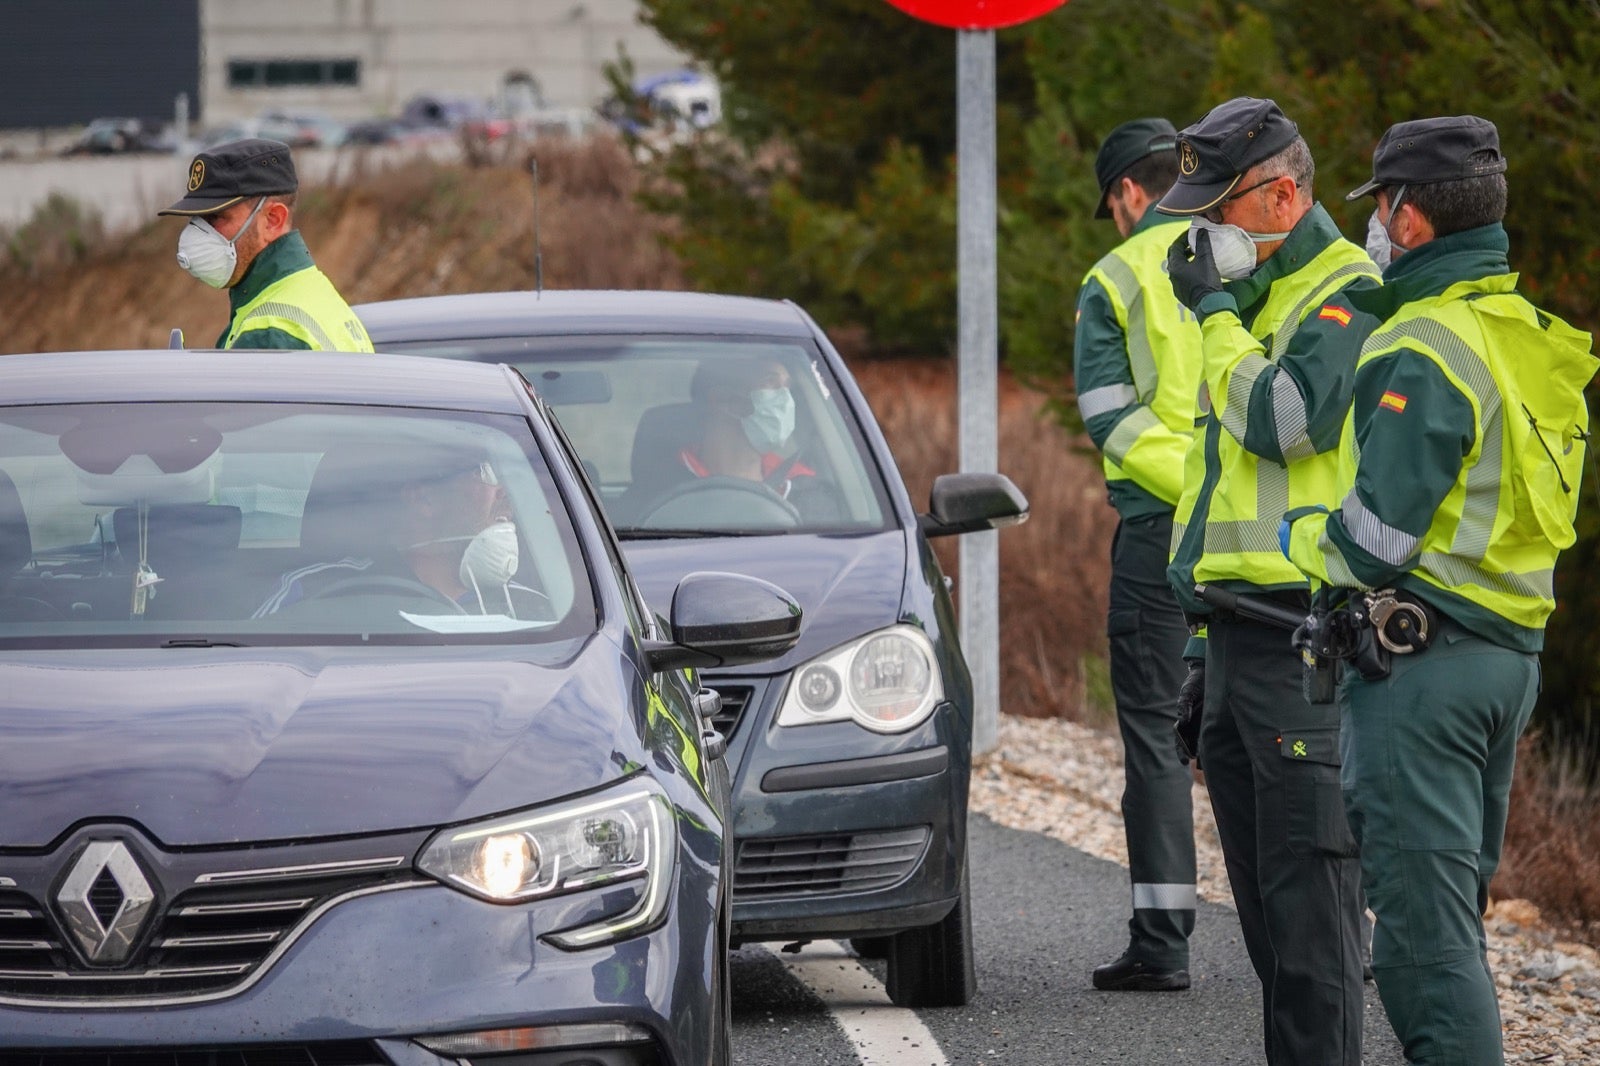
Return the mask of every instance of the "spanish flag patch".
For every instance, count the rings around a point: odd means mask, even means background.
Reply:
[[[1391,391],[1386,391],[1380,399],[1379,406],[1398,413],[1403,413],[1407,404],[1407,396]]]
[[[1332,305],[1325,305],[1320,309],[1318,317],[1322,319],[1328,319],[1338,322],[1341,327],[1348,327],[1352,318],[1351,312]]]

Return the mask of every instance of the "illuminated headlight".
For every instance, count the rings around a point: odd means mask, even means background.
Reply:
[[[905,731],[924,721],[944,696],[932,645],[919,628],[901,625],[870,634],[798,667],[793,674],[777,718],[779,726],[795,726],[852,719],[868,729],[888,733]]]
[[[604,793],[440,832],[422,849],[417,868],[448,885],[494,903],[515,903],[628,881],[639,882],[638,901],[624,913],[595,924],[549,936],[550,940],[566,948],[588,947],[646,930],[664,914],[677,846],[671,813],[665,796],[647,779],[636,778]]]

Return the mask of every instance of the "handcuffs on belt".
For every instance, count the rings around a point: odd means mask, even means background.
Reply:
[[[1406,655],[1425,650],[1431,642],[1435,623],[1430,610],[1419,602],[1399,599],[1394,589],[1381,589],[1355,598],[1353,609],[1358,621],[1368,621],[1375,640],[1392,654]]]
[[[1294,645],[1301,653],[1305,669],[1303,684],[1307,701],[1317,705],[1334,701],[1340,662],[1348,661],[1365,681],[1378,681],[1390,675],[1392,655],[1410,655],[1427,649],[1437,628],[1436,616],[1426,604],[1389,588],[1365,593],[1353,592],[1343,607],[1331,608],[1319,603],[1293,637]]]

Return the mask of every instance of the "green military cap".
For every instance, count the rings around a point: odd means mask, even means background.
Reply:
[[[1434,183],[1480,177],[1505,172],[1508,163],[1500,150],[1498,131],[1492,122],[1476,116],[1467,115],[1413,120],[1395,124],[1384,133],[1373,152],[1373,178],[1348,194],[1346,200],[1356,200],[1383,187]]]
[[[1112,184],[1134,165],[1149,156],[1164,152],[1173,152],[1176,148],[1176,130],[1172,123],[1163,118],[1141,118],[1122,123],[1113,129],[1102,142],[1096,157],[1094,168],[1101,195],[1094,218],[1112,218],[1107,201],[1107,196]]]
[[[1213,207],[1235,188],[1244,174],[1251,168],[1290,146],[1299,135],[1297,125],[1286,117],[1273,100],[1241,96],[1218,106],[1178,134],[1179,174],[1177,181],[1157,205],[1158,210],[1173,215],[1196,215]]]

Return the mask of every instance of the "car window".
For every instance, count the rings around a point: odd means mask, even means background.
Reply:
[[[513,416],[334,405],[143,403],[0,408],[0,642],[43,639],[65,647],[205,639],[250,645],[286,643],[516,642],[561,639],[592,631],[596,623],[593,591],[573,527],[526,420]]]
[[[508,363],[520,370],[557,414],[600,492],[611,521],[623,538],[707,533],[732,535],[864,531],[884,529],[889,511],[880,474],[823,358],[807,341],[665,336],[499,338],[444,342],[386,343],[385,350]]]

